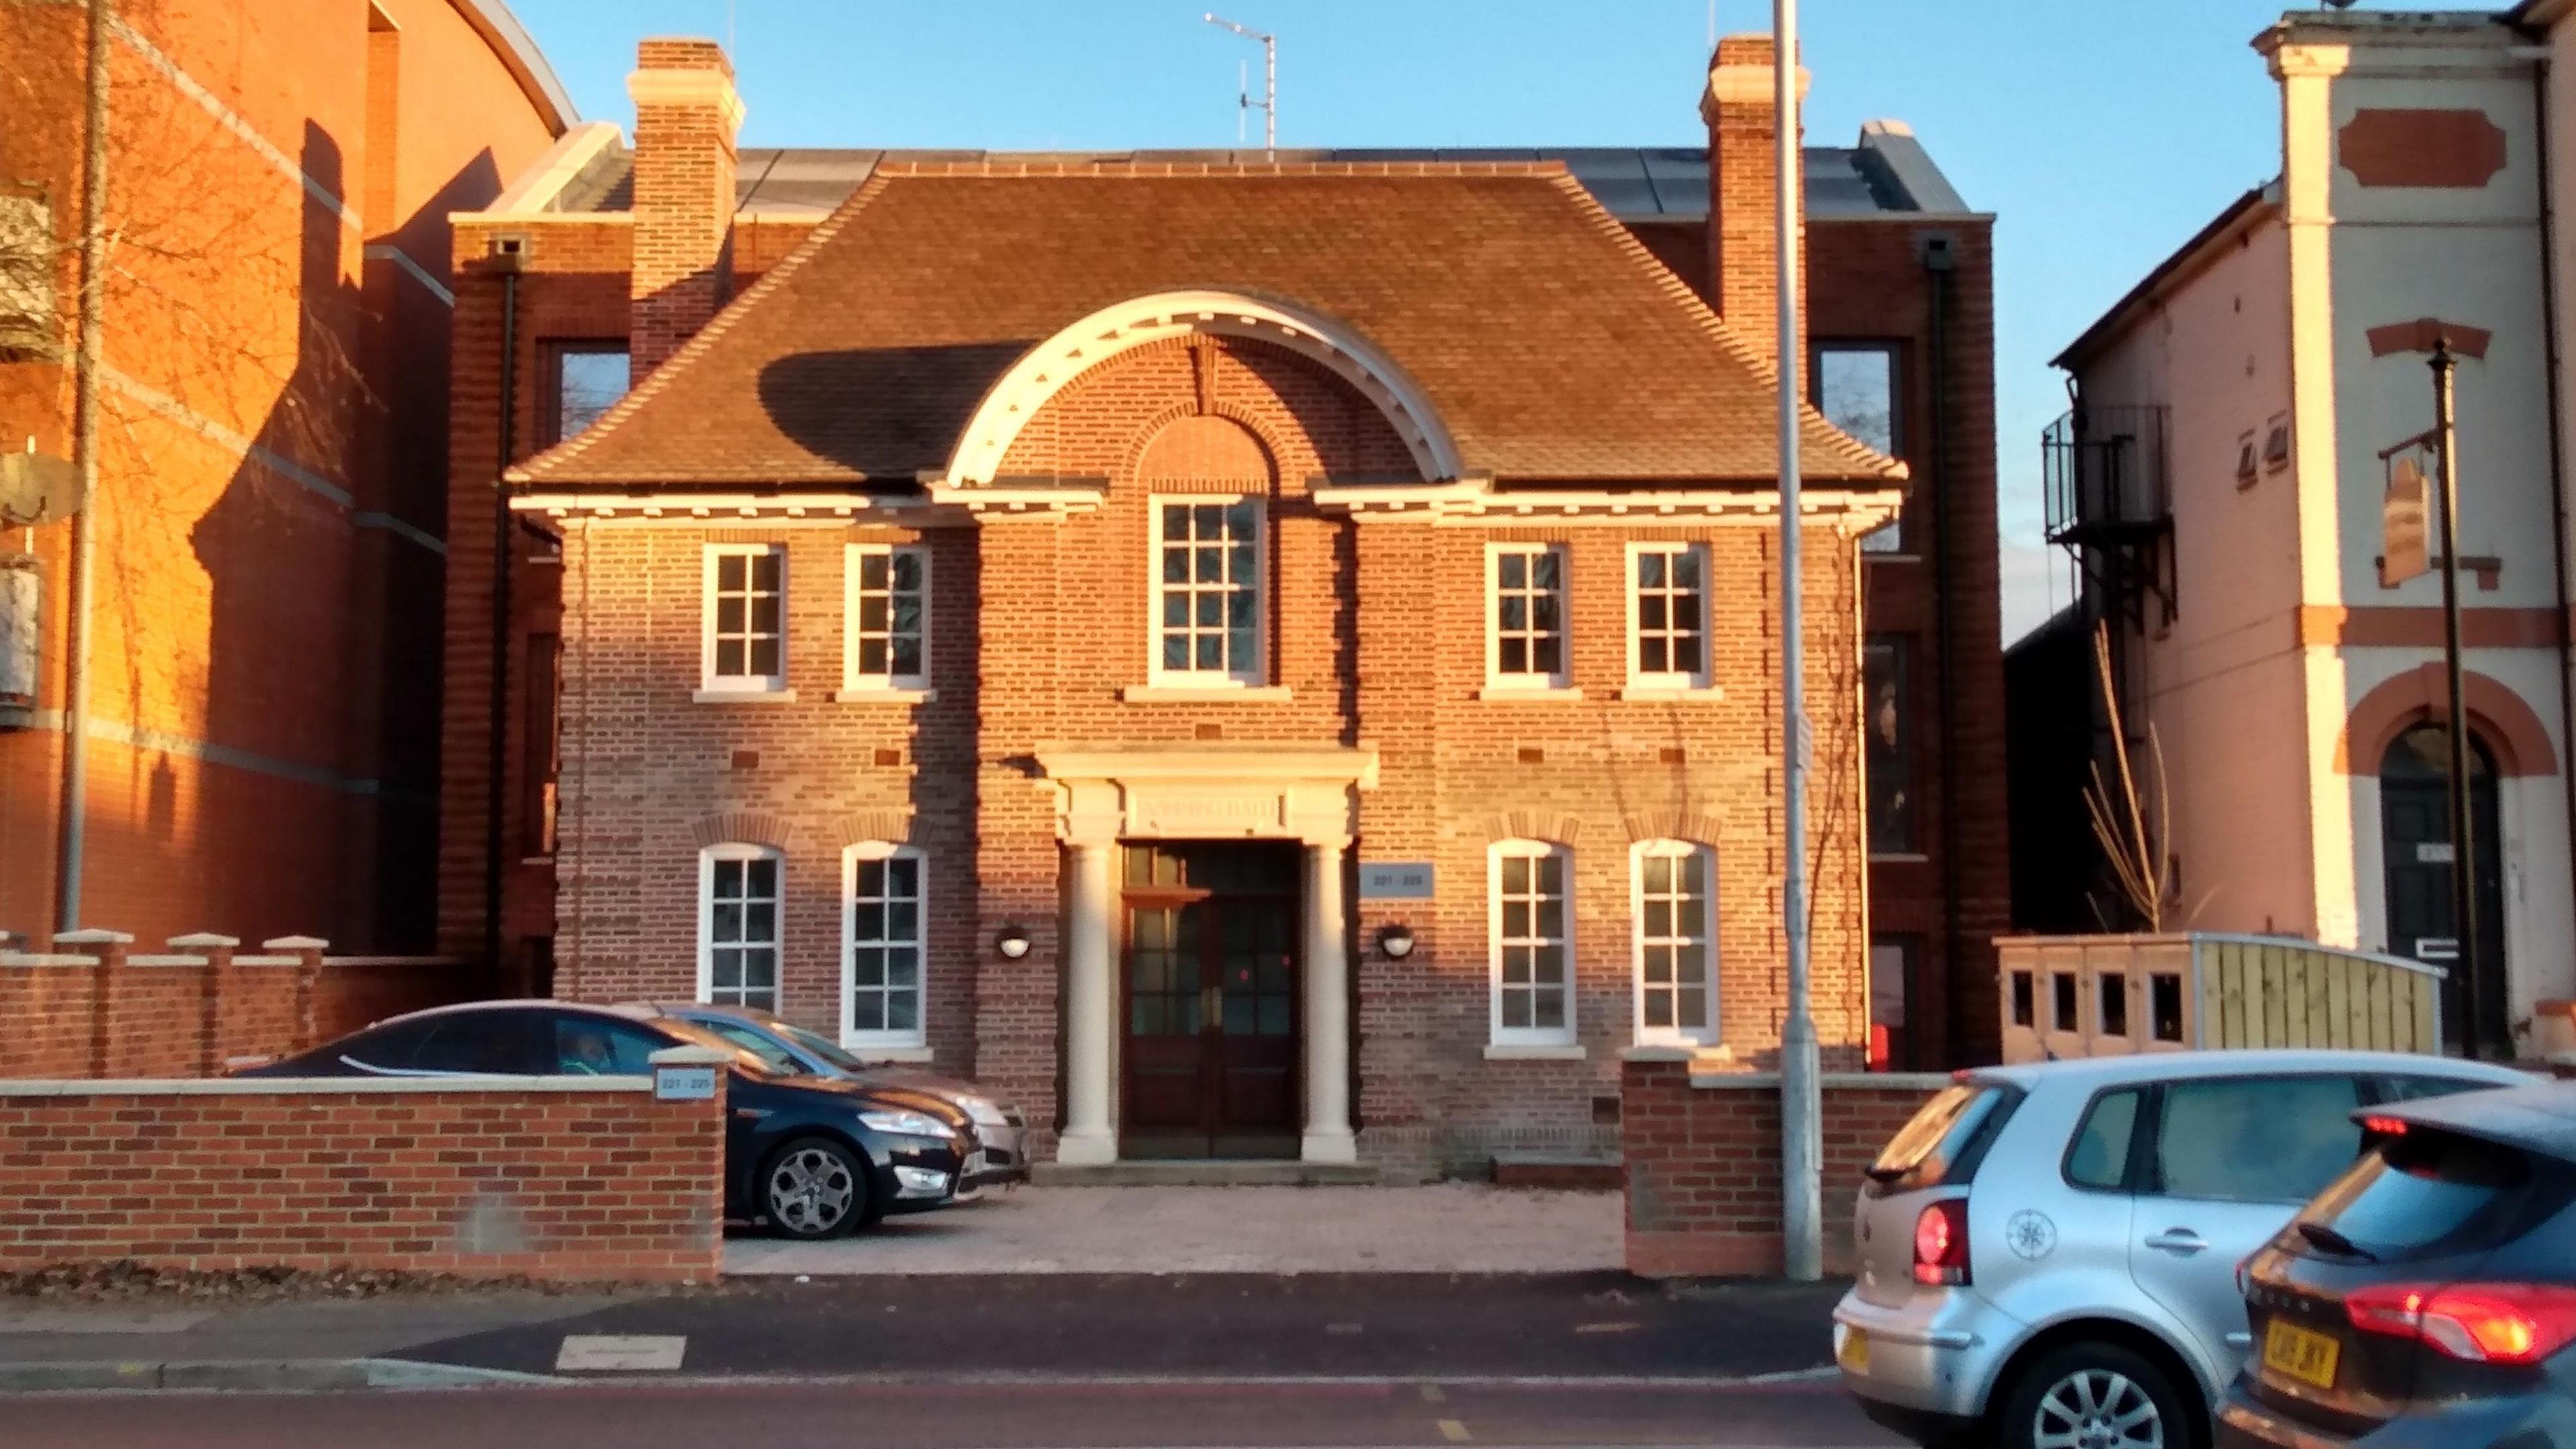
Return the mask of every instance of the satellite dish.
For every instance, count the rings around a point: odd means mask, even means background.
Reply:
[[[0,453],[0,522],[11,527],[29,526],[67,518],[79,510],[82,500],[76,470],[68,460],[34,451],[31,447],[25,452]]]

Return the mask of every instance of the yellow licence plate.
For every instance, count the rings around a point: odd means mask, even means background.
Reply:
[[[1838,1353],[1838,1362],[1846,1369],[1855,1374],[1866,1375],[1869,1368],[1869,1342],[1864,1332],[1856,1328],[1846,1329],[1845,1337]]]
[[[2331,1336],[2306,1329],[2276,1318],[2267,1326],[2262,1357],[2265,1368],[2319,1388],[2332,1388],[2340,1350],[2340,1343]]]

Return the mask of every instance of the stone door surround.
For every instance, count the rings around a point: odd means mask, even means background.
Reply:
[[[1058,831],[1068,850],[1066,1127],[1058,1145],[1059,1162],[1096,1165],[1118,1158],[1111,1062],[1115,1024],[1116,848],[1121,839],[1289,839],[1304,845],[1303,995],[1305,1120],[1300,1157],[1309,1162],[1354,1163],[1357,1148],[1350,1121],[1348,985],[1352,942],[1342,894],[1346,857],[1355,835],[1358,791],[1375,788],[1379,765],[1375,747],[1230,745],[1131,750],[1040,749],[1035,757],[1041,774],[1058,785]]]

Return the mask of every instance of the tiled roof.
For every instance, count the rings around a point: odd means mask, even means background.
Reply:
[[[512,473],[515,480],[552,487],[700,484],[901,485],[947,463],[963,426],[991,385],[1033,345],[1104,306],[1162,292],[1209,288],[1277,299],[1348,326],[1411,376],[1454,438],[1464,471],[1520,481],[1765,481],[1776,475],[1774,371],[1555,164],[1043,165],[881,163],[864,189],[596,426]],[[1807,477],[1877,481],[1902,471],[1809,412],[1803,444]]]

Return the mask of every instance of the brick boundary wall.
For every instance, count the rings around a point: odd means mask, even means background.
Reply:
[[[721,1272],[725,1077],[720,1067],[713,1100],[658,1101],[650,1077],[0,1082],[0,1271],[117,1260],[182,1270],[376,1270],[574,1281],[710,1282]],[[654,1060],[713,1061],[713,1053],[682,1047]]]
[[[0,1056],[0,1078],[207,1077],[239,1059],[288,1055],[393,1015],[479,996],[480,976],[465,962],[442,957],[326,956],[327,942],[304,936],[268,940],[260,953],[242,954],[235,939],[206,933],[174,937],[168,954],[136,954],[129,935],[93,930],[59,934],[50,953],[0,952]]]
[[[1622,1137],[1626,1192],[1626,1262],[1630,1271],[1645,1277],[1775,1276],[1783,1266],[1779,1083],[1776,1073],[1694,1070],[1690,1053],[1679,1049],[1639,1048],[1626,1052],[1622,1067]],[[1865,1168],[1929,1095],[1950,1084],[1946,1075],[1825,1073],[1823,1079],[1823,1185],[1825,1262],[1828,1272],[1847,1273],[1854,1268],[1852,1210]]]

